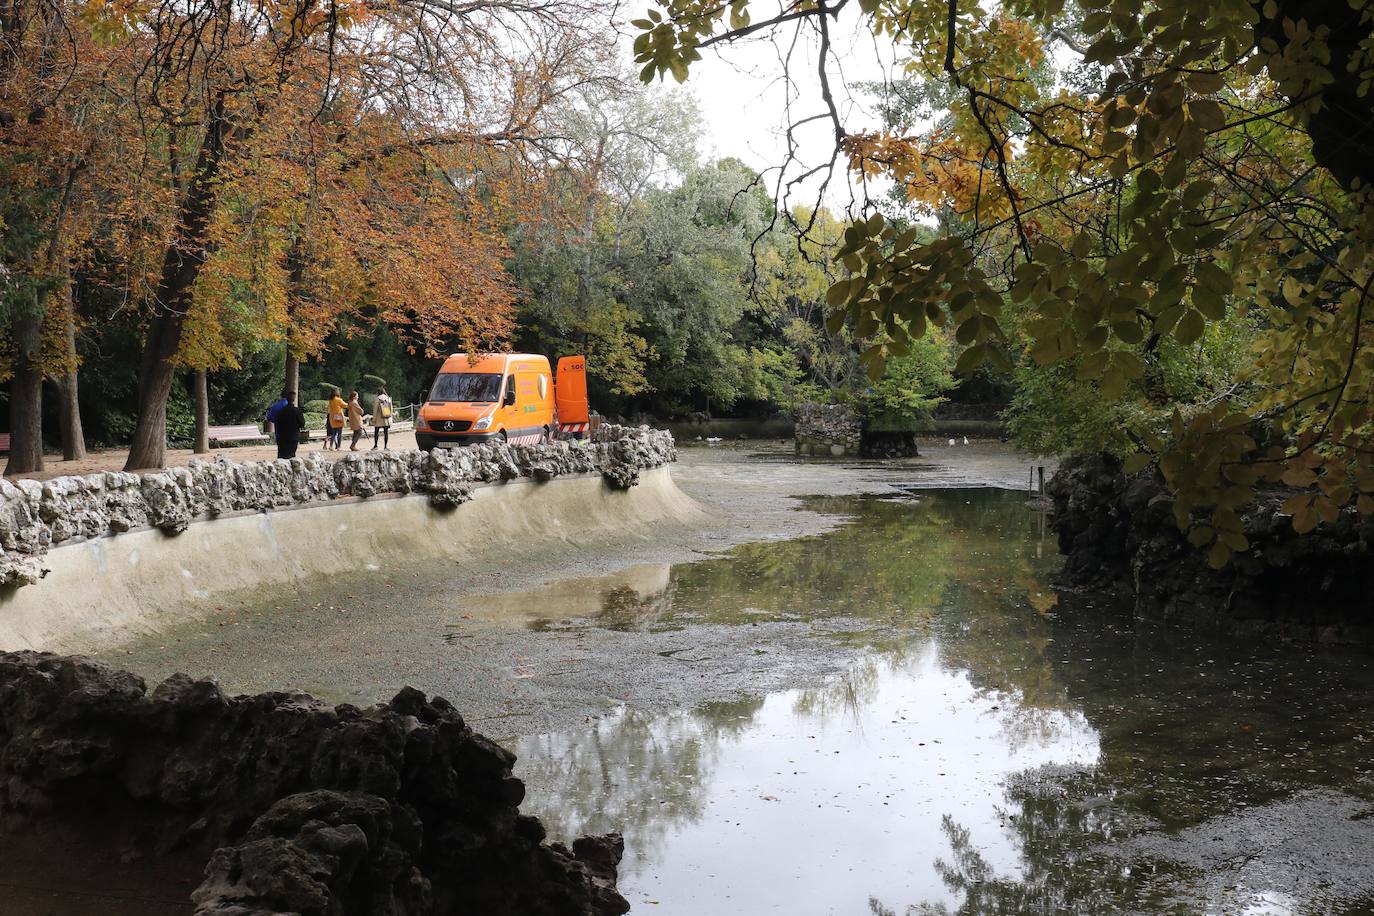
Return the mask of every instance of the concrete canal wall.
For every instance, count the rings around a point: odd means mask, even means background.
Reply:
[[[699,506],[676,487],[666,466],[675,456],[671,435],[645,428],[603,427],[593,442],[524,447],[489,445],[454,451],[358,453],[332,462],[319,457],[241,464],[218,460],[144,476],[111,474],[4,485],[0,497],[0,559],[7,584],[0,588],[0,649],[90,651],[163,626],[231,591],[287,583],[306,576],[403,569],[425,563],[501,563],[526,552],[623,537],[669,520],[691,521],[702,516]]]

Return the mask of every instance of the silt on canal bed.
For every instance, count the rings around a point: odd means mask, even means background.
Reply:
[[[1374,675],[1364,655],[1342,650],[1214,640],[1202,635],[1143,629],[1057,607],[1047,576],[1058,563],[1039,516],[1019,493],[948,489],[882,498],[827,497],[808,507],[852,516],[846,524],[820,536],[739,546],[721,557],[551,585],[488,603],[454,595],[473,612],[440,614],[421,605],[370,603],[347,610],[351,637],[319,643],[306,686],[326,696],[349,695],[369,679],[349,653],[400,655],[423,689],[441,692],[517,751],[529,809],[558,837],[623,829],[627,841],[620,888],[639,912],[692,914],[1125,913],[1362,913],[1374,902],[1374,793],[1369,756],[1374,743]],[[275,611],[238,612],[231,637],[217,627],[167,635],[165,652],[133,648],[139,670],[189,662],[200,673],[236,645],[278,645],[277,654],[303,656],[320,627]],[[339,614],[325,602],[302,617]],[[402,628],[422,633],[377,644]]]

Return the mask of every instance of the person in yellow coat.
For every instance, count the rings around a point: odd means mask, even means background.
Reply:
[[[342,399],[340,389],[334,389],[327,410],[327,435],[323,448],[337,450],[341,449],[342,432],[346,421],[347,403]]]

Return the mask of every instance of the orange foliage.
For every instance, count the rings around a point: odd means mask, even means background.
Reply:
[[[924,136],[911,137],[879,132],[851,135],[845,138],[844,149],[850,160],[850,168],[869,177],[885,175],[896,181],[908,200],[934,210],[947,207],[971,219],[994,220],[1004,218],[1010,211],[1008,199],[990,169],[996,158],[996,151],[989,146],[985,137],[981,144],[947,129],[937,129]],[[1008,162],[1014,157],[1011,144],[1005,144],[1002,151]]]

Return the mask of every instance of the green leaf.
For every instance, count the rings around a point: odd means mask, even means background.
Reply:
[[[983,363],[986,355],[986,346],[979,344],[966,349],[959,357],[954,370],[956,374],[968,374]]]
[[[1188,309],[1183,315],[1174,329],[1174,335],[1177,340],[1185,345],[1194,343],[1201,337],[1205,329],[1205,321],[1203,315],[1195,309]]]
[[[1190,73],[1187,77],[1187,84],[1192,91],[1200,95],[1209,95],[1220,91],[1224,86],[1224,79],[1222,73]]]
[[[1129,170],[1130,157],[1127,151],[1124,150],[1109,164],[1108,169],[1113,178],[1119,180],[1123,178]]]
[[[1126,457],[1123,463],[1123,468],[1126,474],[1131,475],[1138,473],[1150,465],[1152,460],[1152,456],[1146,453],[1134,453]]]
[[[1226,314],[1227,307],[1225,298],[1221,294],[1209,289],[1199,287],[1194,289],[1192,299],[1194,306],[1207,318],[1214,321],[1222,320]]]
[[[1112,323],[1111,328],[1116,337],[1125,343],[1134,344],[1141,342],[1144,338],[1144,332],[1138,321],[1133,320],[1127,321],[1117,321]]]
[[[1190,209],[1198,207],[1206,197],[1214,190],[1215,186],[1211,180],[1201,179],[1192,182],[1184,189],[1182,200],[1185,208]]]
[[[1209,526],[1197,526],[1190,531],[1188,535],[1188,540],[1191,545],[1197,548],[1201,548],[1211,543],[1216,538],[1216,533],[1214,529]]]
[[[1105,29],[1110,21],[1111,13],[1107,10],[1101,10],[1089,14],[1083,18],[1080,25],[1081,31],[1086,35],[1095,35]],[[1125,75],[1121,74],[1123,81]]]
[[[1116,366],[1110,366],[1099,381],[1099,387],[1104,397],[1112,401],[1120,399],[1124,393],[1126,385],[1126,379],[1123,373]]]

